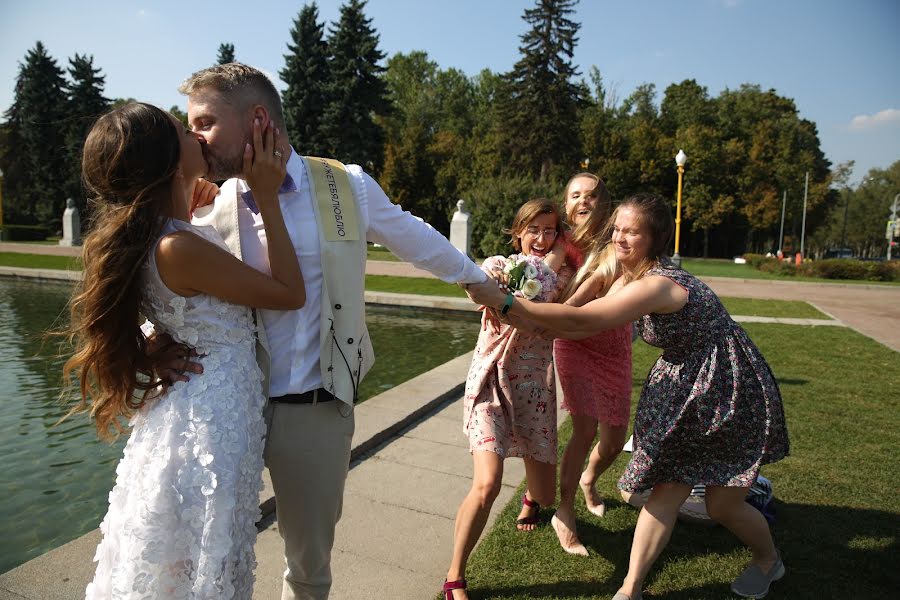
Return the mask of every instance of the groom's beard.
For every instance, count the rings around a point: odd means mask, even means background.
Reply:
[[[226,155],[212,152],[207,146],[206,156],[209,168],[209,172],[207,179],[211,181],[223,181],[232,178],[241,176],[243,168],[243,143],[242,145]]]

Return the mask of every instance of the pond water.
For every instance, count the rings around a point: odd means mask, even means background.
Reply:
[[[70,285],[0,278],[0,456],[4,456],[0,477],[0,574],[95,528],[103,516],[124,440],[111,445],[98,441],[95,430],[84,415],[79,415],[57,424],[68,409],[59,402],[61,358],[58,341],[44,341],[43,332],[64,325],[66,304],[71,289]],[[360,398],[364,400],[473,349],[478,333],[477,316],[448,316],[407,309],[368,308],[367,320],[377,359],[375,365],[360,387]]]

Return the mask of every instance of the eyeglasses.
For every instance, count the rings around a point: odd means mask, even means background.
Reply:
[[[532,237],[537,238],[542,236],[546,239],[555,239],[558,234],[558,230],[549,228],[540,230],[536,227],[526,227],[525,233]]]

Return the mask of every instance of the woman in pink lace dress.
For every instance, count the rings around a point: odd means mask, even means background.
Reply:
[[[552,339],[496,321],[485,314],[466,384],[464,404],[464,430],[468,437],[474,465],[473,485],[457,512],[453,556],[443,591],[447,600],[466,598],[464,574],[467,560],[484,527],[492,505],[500,490],[504,458],[521,457],[525,461],[528,489],[523,499],[523,513],[517,521],[519,529],[530,530],[536,525],[539,504],[551,504],[555,499],[557,448],[556,387],[552,353]],[[546,199],[535,199],[527,202],[520,208],[509,231],[513,247],[521,253],[509,258],[525,258],[542,271],[543,286],[535,301],[553,302],[571,278],[571,270],[563,264],[556,273],[552,265],[561,265],[563,257],[553,248],[563,222],[555,203]],[[485,260],[482,268],[490,272],[502,272],[509,259],[496,255]]]
[[[577,486],[581,488],[589,511],[600,518],[604,515],[605,505],[594,489],[596,481],[622,451],[629,421],[632,378],[632,327],[629,323],[581,340],[556,339],[554,346],[554,357],[563,393],[562,405],[571,415],[573,432],[564,452],[560,473],[560,503],[551,521],[564,551],[587,556],[587,550],[577,537],[574,504]],[[565,206],[568,222],[575,227],[569,239],[569,260],[579,269],[563,296],[569,305],[580,306],[594,299],[615,292],[611,287],[617,276],[618,267],[613,249],[601,233],[611,213],[611,199],[602,180],[590,173],[578,173],[566,185]],[[585,458],[590,453],[587,468],[582,472]],[[599,430],[599,441],[590,451]]]

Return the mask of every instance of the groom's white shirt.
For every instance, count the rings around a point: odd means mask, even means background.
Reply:
[[[269,397],[295,393],[303,393],[323,386],[319,362],[322,271],[319,234],[308,177],[301,158],[293,151],[286,167],[297,186],[296,191],[279,194],[279,199],[285,222],[300,264],[306,290],[307,301],[302,309],[291,311],[258,310],[267,338],[270,357]],[[432,273],[449,283],[477,283],[486,280],[484,272],[428,224],[391,202],[377,183],[357,165],[347,165],[367,240],[387,247],[400,258]],[[264,273],[270,273],[264,227],[261,215],[254,214],[239,197],[237,203],[242,260]],[[247,188],[243,181],[237,186],[225,186],[222,193],[237,193]]]

